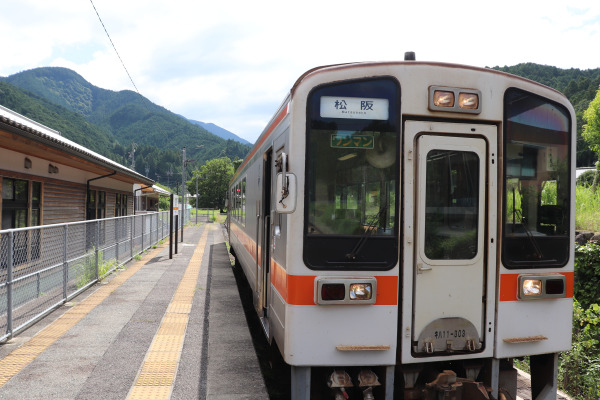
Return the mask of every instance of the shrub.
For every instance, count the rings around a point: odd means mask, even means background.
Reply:
[[[589,308],[592,304],[597,303],[600,298],[600,246],[590,242],[583,246],[576,245],[575,250],[575,275],[574,296],[579,302],[584,309]]]
[[[576,181],[577,185],[585,186],[588,187],[592,186],[597,170],[589,170],[584,172],[578,177]]]
[[[600,399],[600,305],[593,304],[585,310],[575,299],[573,318],[573,341],[571,350],[561,354],[559,366],[559,381],[561,388],[570,394],[574,400]]]

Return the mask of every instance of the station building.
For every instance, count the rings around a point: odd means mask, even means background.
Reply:
[[[2,230],[8,229],[122,216],[134,214],[134,198],[136,188],[145,188],[146,193],[150,192],[154,181],[128,168],[63,137],[59,132],[36,122],[0,105],[0,185],[2,192],[0,203],[1,214],[0,219]]]

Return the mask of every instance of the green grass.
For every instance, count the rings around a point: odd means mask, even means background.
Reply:
[[[584,230],[597,232],[600,231],[600,190],[593,192],[590,187],[576,185],[576,202],[575,221],[576,229],[580,230]]]

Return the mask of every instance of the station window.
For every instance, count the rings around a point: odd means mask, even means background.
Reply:
[[[115,202],[115,217],[122,216],[126,216],[127,214],[127,195],[118,193],[116,193]]]
[[[2,181],[2,229],[7,229],[22,228],[32,226],[37,226],[41,224],[41,182],[10,178],[4,177]],[[16,231],[13,236],[13,265],[20,265],[40,258],[40,229]],[[5,253],[7,246],[4,242],[8,240],[9,235],[2,235],[0,246],[0,264],[2,268],[6,268],[7,256]]]
[[[102,191],[94,190],[88,190],[87,197],[87,207],[86,220],[101,219],[106,217],[105,207],[106,205],[106,192]]]
[[[39,182],[9,178],[2,178],[2,229],[22,228],[23,227],[40,225],[41,221],[41,183]]]

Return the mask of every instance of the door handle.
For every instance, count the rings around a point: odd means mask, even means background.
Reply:
[[[425,271],[430,271],[432,270],[431,266],[425,265],[424,267],[423,263],[418,263],[417,266],[417,274],[420,274],[424,272]]]

